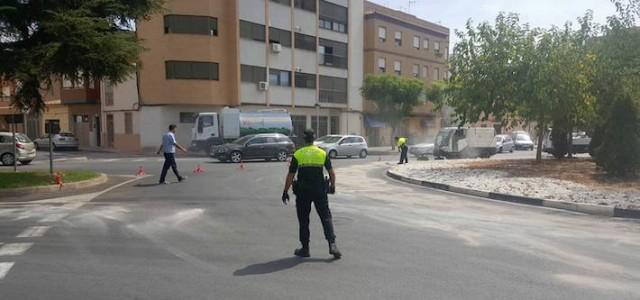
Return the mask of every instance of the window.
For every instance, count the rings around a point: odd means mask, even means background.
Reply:
[[[291,32],[289,31],[284,30],[271,27],[269,29],[269,42],[272,43],[276,43],[280,44],[284,47],[291,47]]]
[[[195,122],[196,113],[190,112],[180,112],[179,115],[180,123],[187,123],[191,124]]]
[[[396,46],[402,46],[402,32],[395,32],[395,42]]]
[[[416,36],[414,36],[413,41],[413,47],[416,49],[420,49],[420,37]]]
[[[434,51],[436,52],[440,52],[440,42],[434,42]]]
[[[386,42],[387,32],[386,28],[384,27],[378,27],[378,33],[379,41],[382,43]]]
[[[105,96],[105,105],[108,106],[113,106],[114,104],[114,93],[113,86],[110,81],[106,80],[104,80]]]
[[[125,112],[124,117],[124,122],[125,134],[129,134],[127,135],[133,134],[133,124],[132,113],[130,112]]]
[[[45,133],[50,134],[56,134],[60,133],[60,120],[45,120]]]
[[[6,101],[10,100],[11,94],[12,94],[10,86],[3,86],[1,91],[0,92],[0,101]]]
[[[428,49],[429,47],[429,39],[424,39],[423,42],[423,47],[424,49]]]
[[[201,80],[219,80],[219,68],[218,63],[204,62],[171,61],[165,61],[166,73],[166,79],[178,79]]]
[[[273,86],[291,86],[291,82],[290,78],[291,76],[291,72],[289,71],[280,70],[276,69],[270,69],[269,72],[269,84]]]
[[[257,83],[266,81],[266,69],[265,67],[261,67],[246,65],[241,65],[241,82]]]
[[[304,133],[304,132],[307,128],[307,117],[303,115],[291,115],[293,129],[293,133],[298,137],[302,137]]]
[[[260,24],[253,23],[241,20],[240,23],[240,37],[243,38],[248,39],[265,42],[265,26]]]
[[[319,27],[325,29],[345,33],[347,32],[348,16],[348,8],[335,4],[326,1],[320,0],[320,18]]]
[[[328,133],[328,117],[326,116],[320,116],[318,124],[318,117],[316,116],[312,116],[312,129],[318,131],[316,136],[318,137],[322,137],[327,135]]]
[[[316,37],[303,34],[299,33],[295,33],[295,48],[300,49],[312,51],[316,52],[315,51],[317,50]]]
[[[257,137],[255,138],[250,140],[247,144],[248,145],[257,145],[266,144],[267,142],[267,138],[265,137]]]
[[[434,75],[433,80],[439,80],[440,78],[440,72],[439,68],[434,68]]]
[[[270,0],[273,2],[281,4],[288,6],[291,6],[291,0]]]
[[[325,76],[320,76],[320,102],[325,103],[338,103],[338,104],[347,102],[347,78],[341,78]]]
[[[379,71],[383,73],[386,72],[386,59],[384,58],[378,58],[378,67]]]
[[[420,69],[419,65],[415,64],[414,64],[412,68],[412,75],[415,77],[419,77],[419,67]]]
[[[423,66],[422,69],[422,76],[423,78],[427,78],[428,76],[428,68],[427,66]]]
[[[340,120],[338,116],[331,116],[330,119],[330,134],[339,134],[340,132]]]
[[[319,56],[319,64],[321,65],[333,67],[346,69],[348,68],[347,51],[347,44],[339,42],[324,39],[320,39]]]
[[[315,74],[311,74],[295,72],[295,84],[297,88],[301,88],[316,89],[316,80],[317,76]]]
[[[297,8],[298,8],[312,12],[316,13],[316,0],[294,0],[294,7]]]
[[[397,61],[394,61],[394,71],[397,75],[401,75],[401,62]]]
[[[165,34],[177,33],[178,34],[193,34],[214,36],[218,36],[218,23],[216,18],[205,16],[170,15],[166,15],[164,18],[164,30]]]

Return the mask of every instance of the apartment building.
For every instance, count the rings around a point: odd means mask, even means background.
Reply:
[[[301,134],[305,128],[318,128],[320,135],[363,131],[363,101],[359,91],[363,78],[363,2],[359,0],[169,0],[163,12],[137,24],[137,35],[147,50],[142,55],[138,73],[128,81],[117,85],[104,84],[102,111],[105,145],[110,148],[128,151],[143,151],[157,147],[160,136],[172,122],[178,125],[177,142],[189,145],[194,113],[218,111],[225,107],[238,107],[243,111],[255,111],[269,109],[286,109],[292,116],[295,134]]]
[[[450,30],[446,27],[423,20],[409,14],[365,1],[364,6],[364,34],[365,38],[364,51],[364,74],[395,74],[399,76],[415,78],[423,81],[427,84],[444,79],[448,76],[448,69],[446,61],[448,58]],[[406,122],[404,127],[398,129],[400,134],[408,136],[415,142],[423,142],[428,141],[435,136],[441,127],[443,116],[441,112],[434,111],[432,103],[427,102],[414,110]],[[365,119],[366,134],[371,145],[390,145],[391,128],[379,120],[375,106],[371,101],[365,101]]]
[[[77,136],[82,147],[97,147],[101,145],[100,96],[100,82],[73,82],[61,79],[53,79],[50,88],[41,92],[47,107],[40,115],[30,113],[26,114],[10,106],[11,101],[16,91],[16,83],[11,81],[0,81],[0,131],[7,131],[11,129],[11,124],[15,123],[17,131],[27,134],[31,139],[47,134],[50,130],[54,133],[63,132],[71,132]]]

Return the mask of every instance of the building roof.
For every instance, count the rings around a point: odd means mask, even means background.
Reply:
[[[418,31],[430,34],[443,38],[448,38],[450,34],[450,29],[444,26],[418,18],[416,16],[367,1],[365,1],[365,20],[370,19],[378,19],[392,23]]]

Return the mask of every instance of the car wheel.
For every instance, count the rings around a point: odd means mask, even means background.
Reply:
[[[363,150],[365,149],[361,150],[359,156],[361,159],[365,159],[366,158],[368,154],[367,150]]]
[[[338,155],[336,150],[332,150],[329,152],[329,156],[332,160],[333,159],[337,158],[337,154]]]
[[[20,161],[21,165],[28,165],[33,161],[31,160],[28,160],[24,161]]]
[[[14,158],[13,154],[9,153],[5,153],[7,154],[3,154],[0,158],[0,162],[1,161],[3,165],[8,166],[13,165],[14,163]]]
[[[288,156],[287,152],[283,151],[279,151],[281,152],[278,152],[277,156],[277,160],[281,162],[283,162],[287,160]]]
[[[512,147],[509,152],[512,153],[514,152],[514,148]]]
[[[499,148],[498,153],[503,153],[503,148],[501,148],[503,147]]]
[[[242,160],[242,156],[241,152],[237,151],[232,151],[230,155],[230,160],[234,163],[240,163]]]

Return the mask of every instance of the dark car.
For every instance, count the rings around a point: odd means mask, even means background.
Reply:
[[[238,163],[244,160],[259,159],[285,161],[293,152],[295,148],[294,143],[287,136],[280,134],[257,134],[255,135],[248,135],[231,142],[214,148],[210,156],[224,162],[230,161],[234,163]]]

